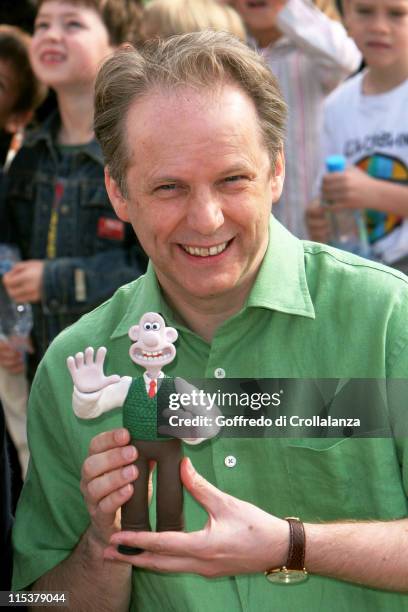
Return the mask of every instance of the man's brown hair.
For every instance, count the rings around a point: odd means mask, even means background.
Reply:
[[[139,4],[136,0],[65,0],[68,4],[88,7],[96,11],[100,16],[108,32],[110,45],[117,46],[125,42],[136,44],[139,40],[140,21],[142,10]],[[37,0],[37,10],[44,4],[49,0]]]
[[[178,87],[192,87],[211,90],[224,83],[236,84],[253,101],[258,115],[260,130],[269,153],[272,165],[282,148],[286,115],[286,106],[276,80],[260,56],[229,33],[206,31],[174,36],[165,40],[153,40],[146,43],[139,51],[130,47],[120,50],[105,62],[98,74],[95,89],[95,110],[94,121],[95,133],[101,145],[110,174],[119,186],[123,195],[127,195],[126,176],[129,159],[125,130],[126,118],[130,105],[153,91],[162,90],[174,91]]]

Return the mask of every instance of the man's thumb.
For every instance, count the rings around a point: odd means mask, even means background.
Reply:
[[[180,469],[182,482],[191,495],[203,506],[208,513],[215,514],[219,508],[224,494],[218,489],[204,478],[196,471],[191,462],[190,459],[185,457],[182,461]]]

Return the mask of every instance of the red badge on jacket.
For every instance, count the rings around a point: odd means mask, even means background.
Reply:
[[[117,219],[108,218],[104,217],[100,217],[98,221],[98,225],[97,232],[98,237],[108,239],[120,241],[124,240],[125,230],[125,223]]]

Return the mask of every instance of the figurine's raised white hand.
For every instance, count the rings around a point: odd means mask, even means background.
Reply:
[[[120,381],[120,375],[105,376],[103,369],[104,362],[107,351],[106,347],[100,347],[97,351],[94,360],[94,349],[91,347],[87,347],[84,352],[79,352],[74,357],[70,356],[67,360],[67,365],[72,377],[75,386],[81,393],[92,393],[100,390],[110,385]]]

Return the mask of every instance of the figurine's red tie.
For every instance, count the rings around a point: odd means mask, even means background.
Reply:
[[[157,386],[156,380],[151,380],[149,384],[149,387],[148,396],[151,398],[155,397],[156,394]]]

